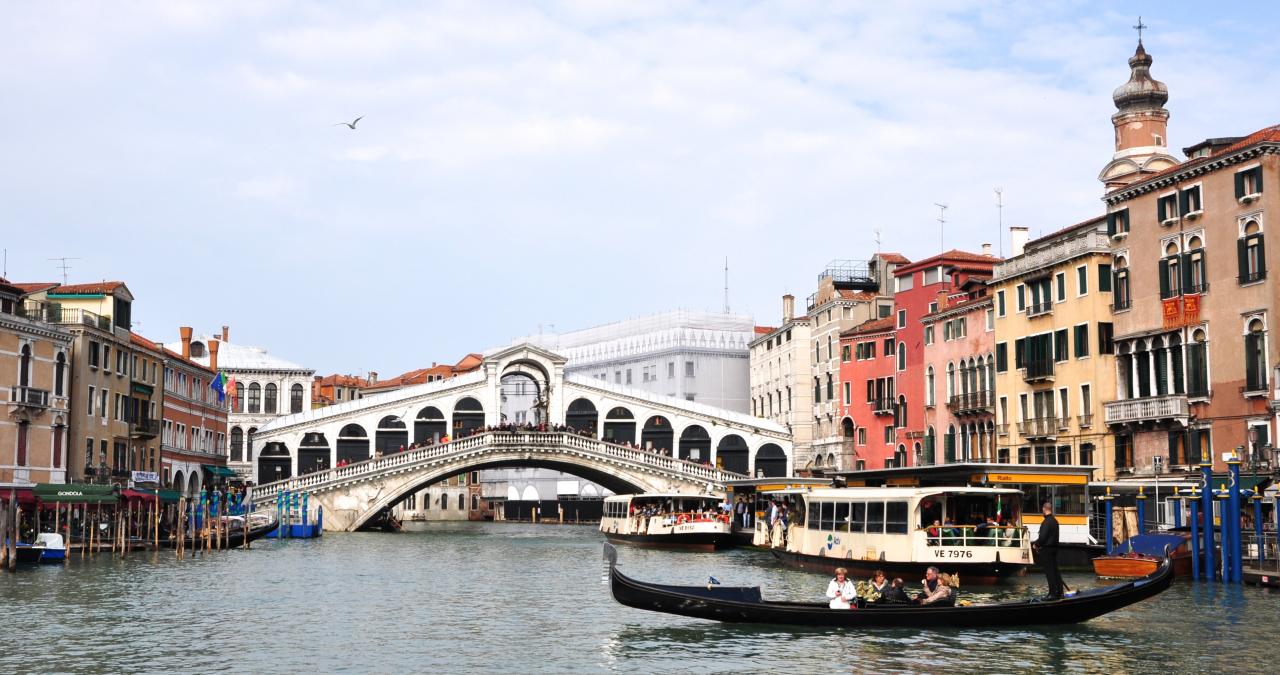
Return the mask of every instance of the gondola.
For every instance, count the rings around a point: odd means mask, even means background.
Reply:
[[[961,606],[873,605],[851,610],[830,609],[826,603],[775,602],[763,600],[759,587],[659,585],[632,579],[618,570],[616,548],[605,543],[605,556],[608,561],[611,592],[618,603],[634,608],[724,622],[809,626],[873,628],[885,627],[996,627],[1078,623],[1098,617],[1154,596],[1168,588],[1173,578],[1172,565],[1167,557],[1155,573],[1145,578],[1117,585],[1081,591],[1067,598],[1051,601],[1035,600]]]
[[[279,521],[273,516],[262,513],[254,513],[249,516],[251,521],[247,539],[252,542],[264,537],[277,528]],[[243,516],[226,516],[228,523],[228,531],[226,535],[226,548],[237,548],[244,544]],[[202,539],[194,533],[186,533],[187,547],[197,546]],[[161,548],[175,548],[177,541],[176,537],[161,538],[160,543]]]

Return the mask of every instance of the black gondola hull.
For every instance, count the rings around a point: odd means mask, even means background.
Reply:
[[[858,628],[901,627],[990,627],[1065,624],[1083,622],[1150,598],[1167,589],[1173,578],[1171,564],[1166,562],[1153,576],[1124,584],[1081,592],[1062,600],[1043,602],[1036,601],[948,607],[905,605],[873,605],[862,609],[846,610],[830,609],[826,604],[771,602],[762,600],[759,587],[693,586],[672,586],[648,583],[630,578],[616,569],[616,551],[606,544],[606,555],[610,560],[610,585],[613,596],[620,604],[639,609],[723,622]]]
[[[801,570],[831,575],[837,567],[843,567],[848,570],[851,577],[870,577],[876,570],[883,570],[889,578],[901,577],[910,582],[922,578],[928,567],[935,566],[946,572],[960,575],[962,583],[966,585],[984,585],[995,584],[1011,576],[1021,574],[1028,565],[1011,563],[971,563],[948,560],[940,560],[936,562],[898,562],[882,560],[841,559],[801,554],[778,549],[770,549],[776,559],[785,566]]]
[[[691,550],[712,551],[730,548],[735,546],[734,534],[727,532],[695,532],[693,533],[676,533],[659,535],[606,533],[606,539],[615,543],[622,543],[635,546],[683,550]]]

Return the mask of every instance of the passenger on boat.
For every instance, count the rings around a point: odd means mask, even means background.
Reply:
[[[873,590],[883,595],[890,584],[883,570],[876,569],[870,583]]]
[[[931,605],[933,604],[944,605],[954,604],[954,594],[952,586],[952,576],[946,573],[937,576],[937,584],[934,590],[920,600],[920,605]]]
[[[916,595],[915,600],[918,603],[935,592],[939,585],[939,569],[934,566],[927,567],[925,579],[921,581],[923,589],[922,593]]]
[[[941,538],[942,532],[940,520],[935,519],[930,527],[926,531],[928,545],[933,546],[941,545]]]
[[[880,603],[889,604],[909,604],[911,601],[905,590],[905,586],[904,581],[900,578],[895,578],[881,595]]]
[[[833,609],[851,609],[857,596],[856,588],[853,582],[847,578],[847,570],[843,566],[835,569],[835,577],[830,581],[825,595],[830,598],[829,607]]]

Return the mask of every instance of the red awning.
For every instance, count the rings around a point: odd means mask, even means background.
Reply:
[[[121,491],[121,496],[128,501],[145,501],[152,502],[157,499],[157,495],[154,493],[141,492],[133,489],[126,489]]]
[[[36,505],[36,500],[33,489],[28,488],[19,488],[15,489],[0,489],[0,502],[8,503],[11,491],[20,507],[31,507]]]

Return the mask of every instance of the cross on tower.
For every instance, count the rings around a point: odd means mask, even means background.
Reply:
[[[1142,41],[1142,31],[1149,27],[1142,23],[1141,15],[1139,16],[1138,23],[1131,27],[1138,31],[1139,39],[1139,43],[1143,42]]]

